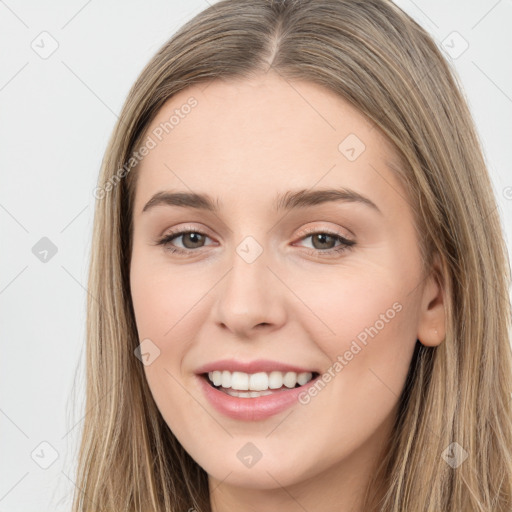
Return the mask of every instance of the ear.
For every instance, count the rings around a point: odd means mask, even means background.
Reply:
[[[423,294],[421,300],[421,309],[419,313],[419,320],[417,337],[421,344],[427,346],[431,347],[440,345],[445,338],[446,334],[446,322],[445,305],[446,301],[445,292],[445,277],[438,252],[434,257],[431,273],[427,279],[423,290]]]

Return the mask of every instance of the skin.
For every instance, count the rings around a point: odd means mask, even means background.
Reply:
[[[208,474],[212,507],[215,512],[238,510],[361,512],[362,494],[388,440],[417,338],[426,346],[440,345],[445,334],[443,289],[433,277],[423,275],[417,235],[405,191],[386,163],[398,161],[392,145],[372,123],[342,98],[310,82],[288,82],[271,72],[250,80],[218,81],[190,87],[167,101],[149,127],[148,135],[193,96],[199,104],[140,162],[134,208],[133,250],[130,268],[131,291],[140,341],[149,338],[161,354],[143,370],[160,413],[185,449]],[[229,357],[247,361],[263,358],[327,371],[365,328],[374,325],[397,302],[402,309],[347,363],[307,405],[298,404],[268,419],[250,422],[231,419],[213,409],[198,386],[195,369],[209,362]],[[358,202],[332,202],[278,214],[271,209],[276,194],[297,189],[335,188],[345,186],[355,190],[372,200],[382,213]],[[142,213],[143,207],[157,191],[172,190],[207,193],[222,204],[219,214],[163,204]],[[336,233],[357,242],[355,246],[330,256],[321,253],[340,244],[331,237],[317,244],[305,228]],[[178,236],[169,245],[188,251],[189,256],[174,254],[156,242],[171,231],[191,226],[207,237]],[[250,265],[235,250],[246,236],[253,236],[264,252]],[[365,150],[352,162],[337,147],[351,133],[365,143]],[[250,469],[236,457],[239,450],[250,441],[263,455]]]

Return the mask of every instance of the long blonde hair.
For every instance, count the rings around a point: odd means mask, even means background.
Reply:
[[[164,422],[148,387],[141,362],[133,353],[139,344],[129,287],[133,200],[137,174],[132,152],[141,144],[149,125],[164,102],[187,86],[216,79],[245,78],[272,70],[288,80],[303,80],[317,83],[338,94],[366,115],[393,143],[404,164],[395,169],[407,191],[414,212],[426,270],[430,269],[435,254],[441,259],[442,273],[438,276],[446,293],[446,339],[437,347],[416,346],[387,454],[367,489],[365,511],[398,512],[452,511],[509,512],[512,508],[512,431],[511,427],[512,359],[510,341],[510,268],[495,199],[477,134],[457,77],[427,32],[389,0],[224,0],[214,4],[185,24],[148,63],[129,93],[106,150],[98,183],[88,287],[86,375],[86,413],[80,447],[73,512],[100,511],[210,511],[207,473],[188,455]],[[454,468],[442,455],[454,448],[466,452],[468,458]],[[377,482],[384,484],[377,504]]]

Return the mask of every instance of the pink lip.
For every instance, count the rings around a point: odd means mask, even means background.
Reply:
[[[204,365],[197,369],[195,373],[200,374],[207,373],[213,371],[224,371],[224,370],[232,372],[237,371],[251,374],[261,372],[269,372],[273,371],[290,372],[302,373],[307,372],[315,372],[316,370],[302,368],[285,363],[274,361],[261,359],[248,362],[237,361],[233,359],[224,359]]]
[[[279,413],[299,402],[299,395],[307,391],[309,387],[315,384],[320,375],[306,384],[300,387],[277,391],[273,394],[254,398],[240,398],[231,396],[215,388],[208,382],[207,378],[201,375],[196,375],[200,386],[206,397],[213,407],[219,412],[233,419],[245,421],[255,421],[262,420]]]

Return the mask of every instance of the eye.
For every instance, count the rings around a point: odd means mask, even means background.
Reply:
[[[351,248],[356,242],[348,239],[338,233],[332,232],[328,230],[315,229],[308,229],[304,231],[308,233],[299,240],[305,240],[310,238],[314,249],[308,249],[307,252],[313,255],[319,255],[324,256],[335,255]],[[336,247],[331,244],[338,242],[340,244]]]
[[[204,243],[204,239],[209,237],[204,233],[196,229],[189,229],[172,232],[166,235],[157,242],[156,245],[162,245],[172,253],[179,253],[184,254],[192,251],[195,249],[201,248],[201,243]],[[172,241],[181,237],[184,248],[176,247],[171,244]]]
[[[348,239],[338,233],[332,232],[328,230],[321,230],[307,229],[300,240],[312,239],[313,248],[305,250],[308,254],[326,256],[338,254],[354,246],[356,242]],[[156,242],[156,245],[162,245],[170,252],[184,255],[188,255],[203,247],[205,239],[209,237],[203,232],[196,229],[188,228],[183,230],[171,232]],[[182,237],[182,242],[183,248],[174,246],[171,242]],[[334,243],[338,242],[339,246],[329,247]]]

